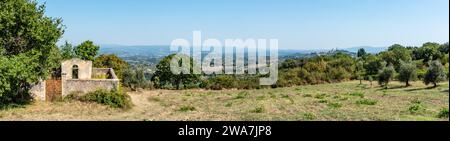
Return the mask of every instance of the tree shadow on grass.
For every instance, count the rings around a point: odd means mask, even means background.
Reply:
[[[380,87],[379,86],[378,91],[391,90],[399,89],[408,88],[407,86],[391,86],[393,87],[388,87],[387,89],[384,87]]]
[[[410,89],[404,90],[408,92],[423,90],[428,90],[437,88],[438,87],[429,86],[431,87],[427,87],[419,88]]]

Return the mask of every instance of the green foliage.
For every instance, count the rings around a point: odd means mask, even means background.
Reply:
[[[381,59],[377,56],[373,55],[368,55],[365,59],[364,69],[366,70],[366,74],[369,75],[377,75],[379,71],[379,70],[383,68]]]
[[[96,55],[97,55],[100,48],[99,46],[95,45],[94,44],[92,41],[86,41],[75,47],[75,53],[80,59],[94,61]]]
[[[378,77],[378,81],[379,85],[383,86],[387,89],[389,83],[394,77],[395,71],[394,67],[390,65],[391,66],[385,67],[379,72]]]
[[[315,96],[314,97],[314,98],[319,99],[324,99],[329,96],[326,94],[320,94]]]
[[[357,53],[357,57],[365,57],[367,54],[364,48],[360,48],[362,49],[359,49]]]
[[[135,91],[139,88],[145,89],[149,89],[153,88],[153,83],[147,79],[145,73],[144,68],[140,67],[138,67],[134,69],[128,68],[123,71],[122,78],[123,85],[129,88],[131,88],[131,90]]]
[[[340,108],[342,107],[342,104],[338,102],[332,102],[328,104],[328,107],[333,108],[337,108],[335,109]]]
[[[304,113],[303,116],[303,120],[315,120],[316,118],[316,116],[312,113]]]
[[[182,85],[186,88],[187,85],[192,84],[198,84],[200,81],[200,77],[198,74],[194,74],[194,62],[193,58],[184,55],[180,55],[172,54],[162,59],[156,67],[156,71],[152,79],[154,83],[158,88],[162,88],[166,85],[171,85],[175,87],[179,90],[181,85]],[[178,74],[174,74],[171,69],[171,67],[177,67],[175,66],[170,66],[172,61],[176,61],[177,60],[177,58],[180,65],[183,60],[189,60],[186,62],[190,62],[188,67],[190,68],[188,74],[183,74],[183,72],[182,72]],[[183,68],[186,69],[188,68]]]
[[[255,108],[256,109],[249,111],[252,113],[262,113],[266,110],[262,107],[259,107]]]
[[[382,52],[380,53],[380,57],[388,64],[392,64],[396,71],[399,71],[401,61],[406,62],[408,62],[412,60],[412,51],[406,48],[401,45],[397,44],[396,44],[389,47],[388,51]]]
[[[119,78],[119,79],[123,79],[123,72],[127,69],[129,68],[129,64],[127,62],[113,54],[103,54],[96,58],[95,59],[93,63],[94,67],[101,68],[113,68],[115,73]]]
[[[363,99],[356,101],[356,104],[359,105],[375,105],[379,102],[377,100],[367,99]]]
[[[447,108],[442,108],[438,114],[438,116],[436,117],[441,118],[447,118],[448,120],[449,116],[449,109]]]
[[[197,109],[195,107],[191,106],[183,106],[179,108],[178,111],[183,112],[195,111]]]
[[[45,16],[45,5],[39,5],[36,1],[23,0],[3,0],[0,4],[0,90],[0,105],[11,105],[28,103],[30,96],[28,92],[32,85],[37,83],[40,80],[45,79],[50,75],[52,70],[58,67],[60,58],[59,51],[56,44],[64,32],[61,23],[61,19],[50,18]]]
[[[82,101],[92,102],[96,102],[102,104],[107,105],[114,108],[119,108],[128,109],[132,107],[131,99],[128,94],[121,92],[117,90],[113,90],[109,91],[105,90],[96,90],[98,91],[91,92],[79,98]]]
[[[205,86],[206,88],[216,90],[229,89],[238,87],[237,82],[239,81],[232,76],[228,75],[218,75],[220,76],[213,77],[209,79],[205,82],[203,82],[208,84],[205,84]]]
[[[244,91],[243,91],[239,93],[238,93],[236,97],[233,99],[243,99],[247,97],[249,95],[248,92]]]
[[[436,60],[442,57],[443,55],[439,50],[440,46],[442,46],[437,43],[433,43],[429,42],[424,44],[423,45],[420,49],[419,47],[415,53],[415,58],[418,60],[423,60],[424,63],[426,63],[433,60]]]
[[[444,71],[444,68],[440,62],[441,61],[436,60],[429,63],[429,67],[427,71],[423,80],[426,85],[429,85],[430,83],[434,85],[435,88],[439,82],[446,80],[446,75]]]
[[[72,45],[73,44],[71,44],[66,41],[65,44],[60,47],[61,52],[61,56],[63,60],[74,58],[76,57],[76,55],[74,51],[74,49]]]
[[[406,86],[410,86],[409,82],[415,79],[416,79],[417,75],[416,66],[414,63],[410,62],[405,62],[401,61],[400,64],[400,66],[398,78],[399,81],[407,83],[406,84]]]
[[[365,94],[364,96],[364,93],[360,92],[354,92],[352,93],[348,93],[348,95],[357,97],[364,98]]]
[[[411,101],[411,105],[408,107],[408,111],[412,114],[417,114],[424,111],[425,110],[425,106],[423,105],[421,101],[416,99],[416,100]]]

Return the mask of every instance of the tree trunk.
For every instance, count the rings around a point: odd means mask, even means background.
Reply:
[[[409,84],[409,83],[408,79],[406,82],[406,87],[412,86]]]
[[[432,83],[434,84],[434,88],[437,87],[437,83]]]

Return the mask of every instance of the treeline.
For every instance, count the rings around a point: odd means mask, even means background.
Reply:
[[[260,75],[202,75],[184,74],[176,75],[171,73],[169,64],[174,55],[166,56],[157,66],[155,72],[150,75],[145,75],[138,69],[134,72],[143,76],[132,86],[138,86],[142,84],[146,87],[165,89],[179,89],[200,88],[216,90],[227,89],[255,89],[271,87],[286,87],[300,85],[310,85],[326,83],[333,83],[351,80],[360,80],[377,81],[382,86],[387,87],[390,81],[397,80],[405,83],[408,87],[411,81],[423,80],[425,84],[432,84],[435,86],[440,82],[446,80],[449,76],[448,65],[448,43],[443,44],[433,43],[426,43],[419,47],[406,47],[397,44],[391,46],[388,50],[375,54],[366,53],[364,49],[359,50],[356,57],[338,51],[323,55],[313,57],[296,59],[287,59],[280,64],[278,82],[272,86],[259,86],[259,78],[264,77]],[[124,76],[124,80],[130,79]]]
[[[310,58],[294,59],[289,59],[283,62],[280,67],[280,77],[277,86],[288,86],[310,84],[330,83],[351,80],[378,80],[379,84],[386,87],[393,80],[398,80],[404,82],[406,86],[410,86],[409,82],[414,81],[421,80],[428,84],[432,83],[435,87],[439,81],[444,81],[449,75],[448,66],[449,58],[448,43],[443,44],[433,43],[426,43],[419,47],[407,47],[397,44],[390,46],[388,50],[375,54],[366,53],[364,49],[359,50],[356,57],[341,53],[337,53],[332,55],[322,56],[318,56]]]

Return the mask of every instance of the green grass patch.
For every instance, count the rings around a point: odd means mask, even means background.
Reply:
[[[317,95],[313,98],[320,99],[324,99],[329,95],[325,94],[320,94],[318,95]]]
[[[341,108],[342,106],[342,104],[338,102],[330,102],[328,105],[328,107],[338,109],[336,108]]]
[[[319,100],[318,103],[328,103],[328,100],[322,99],[323,100]]]
[[[225,107],[230,107],[234,104],[231,102],[229,102],[225,104]]]
[[[241,91],[243,92],[238,93],[236,97],[233,99],[242,99],[246,98],[249,94],[249,93],[245,91]]]
[[[351,93],[348,93],[349,96],[360,97],[360,98],[364,98],[364,93],[360,92],[355,92]]]
[[[262,113],[266,110],[262,107],[258,107],[250,111],[252,113]]]
[[[302,117],[304,121],[305,120],[313,120],[317,119],[316,115],[313,113],[308,113],[310,112],[306,113],[303,113]]]
[[[448,120],[449,116],[449,109],[447,108],[442,108],[438,114],[438,116],[436,117],[441,118],[447,118]]]
[[[310,94],[303,94],[303,97],[312,97],[312,95]]]
[[[363,99],[356,101],[356,104],[359,105],[375,105],[379,102],[377,100],[367,99]]]
[[[184,106],[180,107],[177,111],[184,112],[194,111],[197,109],[195,107],[191,106]]]

